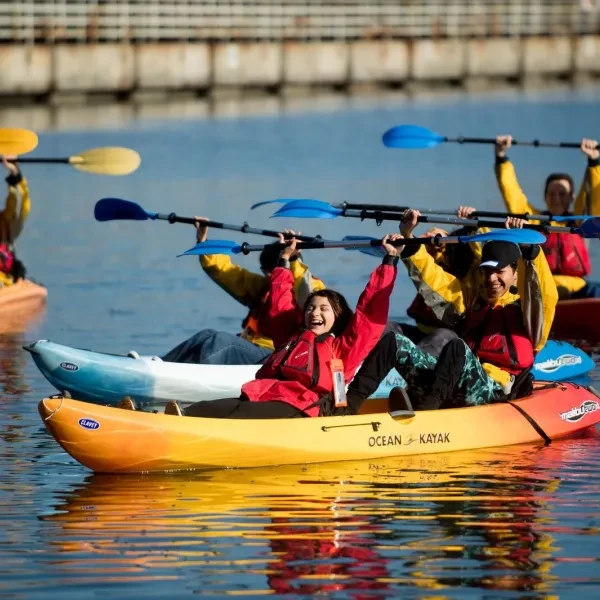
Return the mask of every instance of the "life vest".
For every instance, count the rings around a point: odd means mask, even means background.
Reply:
[[[335,358],[332,345],[333,337],[330,333],[317,336],[308,330],[303,330],[299,335],[289,341],[285,345],[274,352],[256,374],[256,379],[277,379],[285,381],[296,381],[309,390],[326,393],[332,390],[333,383],[330,365],[331,360]]]
[[[260,320],[261,314],[267,302],[270,292],[266,291],[262,296],[258,296],[252,305],[247,315],[242,322],[242,332],[239,336],[250,341],[258,337],[265,336],[269,337],[260,327]]]
[[[482,363],[488,363],[516,375],[532,366],[534,362],[534,349],[525,329],[520,301],[503,306],[494,307],[478,299],[478,304],[474,305],[468,313],[461,336]]]
[[[591,263],[589,253],[584,239],[580,235],[569,233],[550,233],[547,237],[547,241],[542,247],[546,256],[551,272],[556,275],[562,275],[580,277],[584,277],[590,274],[591,270]]]
[[[336,358],[333,347],[334,336],[327,334],[317,336],[309,330],[305,330],[273,353],[257,373],[255,379],[244,384],[241,389],[242,393],[248,400],[257,402],[274,401],[285,402],[312,417],[318,416],[320,411],[319,399],[333,390],[333,378],[331,370],[331,360]]]
[[[0,271],[7,274],[11,274],[14,262],[14,256],[13,252],[9,249],[8,245],[4,243],[0,243]]]
[[[407,315],[415,321],[419,325],[438,328],[445,327],[443,323],[436,317],[434,311],[428,306],[423,298],[420,294],[417,294],[407,310]]]

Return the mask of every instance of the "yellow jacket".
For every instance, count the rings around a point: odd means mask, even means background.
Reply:
[[[508,211],[518,213],[541,214],[541,211],[531,205],[518,182],[513,164],[508,160],[496,162],[496,175],[499,186]],[[581,186],[573,207],[573,214],[584,214],[595,215],[600,214],[600,164],[595,164],[587,167]],[[565,275],[554,275],[556,286],[565,290],[569,293],[573,293],[582,289],[586,283],[583,278]],[[551,225],[562,226],[568,225],[564,222],[552,222]]]
[[[27,182],[25,178],[21,177],[20,181],[14,184],[9,183],[8,195],[6,199],[5,207],[0,213],[0,243],[6,244],[12,249],[15,241],[21,232],[25,221],[29,214],[31,206],[29,192]],[[13,284],[13,276],[0,272],[0,287]]]
[[[252,310],[256,305],[262,301],[268,290],[268,280],[265,276],[253,273],[233,263],[228,255],[216,254],[200,256],[200,263],[203,269],[214,282],[238,302]],[[312,291],[324,289],[325,285],[321,280],[313,277],[308,267],[299,259],[290,262],[290,268],[294,277],[294,291],[298,304],[302,305]],[[251,328],[245,325],[240,337],[250,341],[256,345],[270,349],[274,349],[272,339],[257,333]]]
[[[403,259],[411,279],[426,302],[433,310],[437,318],[450,328],[455,329],[473,304],[482,296],[481,288],[465,283],[447,272],[428,254],[422,245],[415,254]],[[520,299],[524,320],[524,324],[536,352],[544,346],[548,338],[558,298],[558,292],[544,253],[540,251],[537,257],[532,261],[519,260],[518,271],[518,295],[507,292],[493,303],[504,306]],[[511,376],[508,372],[488,363],[482,363],[485,372],[506,389],[511,381]]]

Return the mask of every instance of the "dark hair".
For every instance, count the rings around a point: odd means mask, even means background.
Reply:
[[[574,182],[572,178],[569,174],[563,173],[551,173],[547,178],[545,183],[544,192],[544,197],[546,196],[549,186],[552,182],[561,180],[565,180],[569,182],[570,189],[568,193],[573,194],[574,192]]]
[[[304,305],[304,310],[313,297],[323,297],[328,299],[334,313],[335,319],[331,332],[337,337],[342,334],[348,325],[353,315],[353,311],[349,306],[344,296],[338,292],[330,289],[321,289],[323,290],[314,291],[308,296]]]
[[[262,251],[259,257],[259,261],[261,270],[269,272],[273,271],[277,267],[279,258],[281,251],[281,247],[279,246],[279,242],[267,245]]]
[[[442,265],[446,271],[458,278],[463,279],[469,271],[473,263],[474,259],[473,252],[469,244],[446,244],[444,247],[444,256]],[[471,235],[475,232],[475,227],[462,227],[450,232],[448,236],[458,236]]]

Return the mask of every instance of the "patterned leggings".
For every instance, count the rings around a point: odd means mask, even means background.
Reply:
[[[446,344],[438,358],[421,349],[406,337],[399,333],[389,332],[383,336],[361,367],[348,389],[348,402],[358,406],[365,398],[369,397],[392,368],[396,369],[406,382],[409,395],[415,407],[419,409],[433,409],[442,407],[471,406],[489,403],[502,395],[502,387],[487,375],[478,359],[461,339],[456,338]]]

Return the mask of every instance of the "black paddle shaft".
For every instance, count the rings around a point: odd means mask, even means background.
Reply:
[[[510,213],[498,211],[482,211],[478,210],[471,214],[471,218],[487,217],[504,219],[507,217],[514,217],[528,220],[551,221],[558,215],[548,214],[518,213]],[[345,202],[334,206],[343,210],[391,211],[392,212],[403,212],[415,207],[370,203],[352,203]],[[455,215],[457,211],[452,211],[438,210],[430,208],[418,208],[419,212],[438,215]]]
[[[422,215],[418,217],[418,223],[424,223],[445,224],[477,228],[481,227],[500,228],[504,227],[504,220],[468,219],[463,219],[450,217]],[[404,215],[397,213],[380,211],[376,210],[372,211],[363,210],[350,213],[345,211],[343,216],[354,218],[375,220],[378,225],[381,225],[383,221],[402,221]],[[576,228],[572,227],[554,226],[550,226],[543,224],[533,224],[527,223],[522,228],[537,230],[546,233],[572,233],[576,232]]]
[[[296,247],[300,250],[308,249],[345,248],[378,247],[383,245],[382,240],[374,239],[354,242],[344,241],[339,242],[322,240],[318,241],[303,242]],[[438,235],[428,238],[405,238],[389,242],[392,246],[419,245],[437,245],[449,243],[461,243],[461,237],[445,237]],[[246,255],[252,252],[262,251],[265,247],[264,245],[251,245],[246,242],[241,245],[241,253]],[[287,244],[278,244],[283,251]]]
[[[24,157],[20,157],[17,159],[8,159],[8,162],[19,163],[27,163],[64,164],[70,164],[70,158],[46,158]]]
[[[512,140],[512,145],[530,146],[534,147],[563,148],[581,148],[581,143],[574,143],[560,142],[556,143],[542,142],[539,140],[520,142],[516,140]],[[481,144],[496,144],[496,138],[473,138],[460,136],[456,138],[445,137],[443,141],[462,144],[466,143]],[[600,148],[600,145],[596,145],[596,149]]]
[[[246,223],[240,226],[207,220],[202,219],[201,221],[207,226],[212,228],[226,230],[236,231],[244,233],[260,235],[270,237],[279,237],[279,232],[272,230],[253,228]],[[194,224],[200,220],[188,217],[182,217],[178,216],[174,213],[167,214],[158,214],[156,218],[160,220],[166,220],[170,223],[177,223]],[[307,242],[312,242],[320,239],[320,236],[312,237],[313,236],[295,235],[296,239]],[[282,233],[285,238],[290,239],[295,236],[286,233]]]

